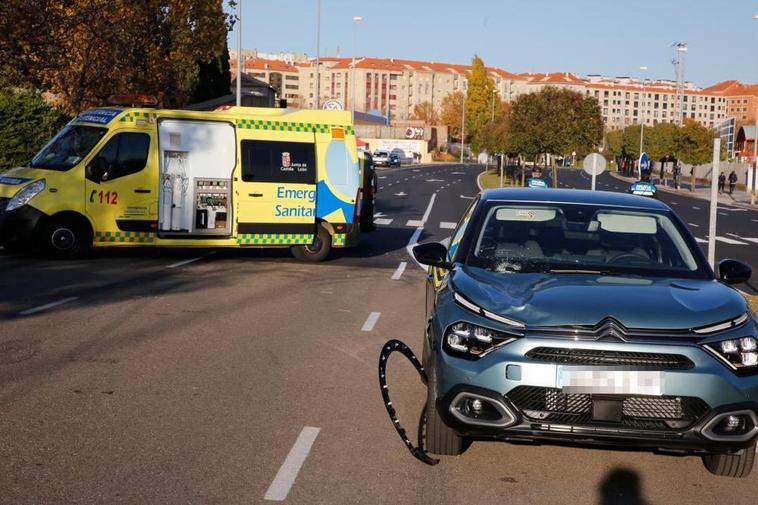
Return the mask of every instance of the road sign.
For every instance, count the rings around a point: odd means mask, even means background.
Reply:
[[[341,102],[337,100],[332,99],[326,100],[323,105],[323,109],[326,110],[343,110],[343,106]]]
[[[598,153],[591,153],[584,158],[583,163],[583,170],[587,173],[592,176],[592,191],[595,191],[596,181],[596,176],[601,174],[605,171],[606,165],[606,161],[604,157]]]
[[[645,152],[643,152],[640,157],[639,161],[639,165],[640,177],[641,178],[642,171],[643,172],[648,172],[650,169],[650,162],[648,154]]]

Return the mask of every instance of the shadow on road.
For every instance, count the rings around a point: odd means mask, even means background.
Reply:
[[[642,496],[641,487],[641,480],[638,474],[634,471],[621,468],[617,468],[606,475],[599,487],[600,493],[600,498],[599,505],[650,505]]]

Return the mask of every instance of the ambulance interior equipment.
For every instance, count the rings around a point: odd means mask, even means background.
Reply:
[[[231,234],[232,209],[231,204],[231,181],[236,159],[235,131],[233,124],[225,122],[171,119],[160,121],[158,125],[160,152],[160,172],[159,231],[164,234],[227,236]]]

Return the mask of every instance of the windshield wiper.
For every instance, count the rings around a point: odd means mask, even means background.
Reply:
[[[621,275],[620,273],[614,272],[608,270],[590,269],[581,269],[559,268],[549,268],[545,270],[550,273],[567,274],[579,274],[602,275],[610,276],[613,275]]]

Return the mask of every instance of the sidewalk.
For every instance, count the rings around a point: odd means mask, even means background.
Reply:
[[[682,184],[682,189],[677,190],[670,186],[665,186],[660,184],[656,184],[657,190],[710,201],[711,187],[707,186],[696,185],[694,192],[689,190],[690,186],[689,182]],[[718,194],[718,203],[724,205],[753,209],[758,208],[758,206],[750,206],[750,195],[743,190],[735,190],[734,194],[730,195],[726,192]],[[632,177],[626,177],[611,171],[610,175],[620,180],[630,183],[630,184],[638,180]],[[668,184],[673,184],[671,180],[668,180]]]

